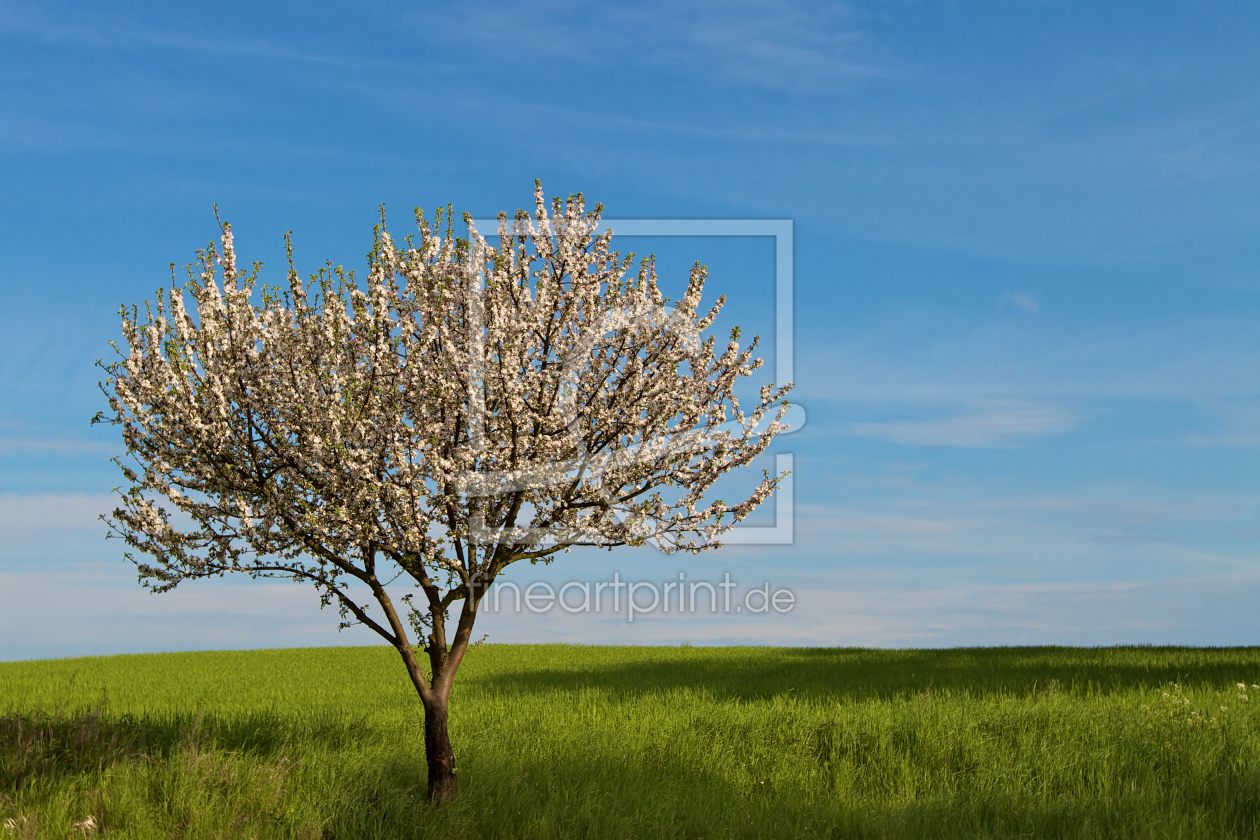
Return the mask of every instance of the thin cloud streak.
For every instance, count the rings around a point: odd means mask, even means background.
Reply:
[[[453,21],[450,14],[428,11],[412,12],[409,19],[419,37],[432,41],[461,43],[534,61],[540,58],[583,66],[589,71],[629,62],[693,83],[703,80],[713,84],[751,86],[767,90],[816,95],[850,92],[857,83],[903,76],[905,71],[893,63],[888,50],[869,32],[855,26],[847,6],[836,4],[824,7],[758,2],[673,4],[657,3],[633,7],[593,7],[552,1],[544,9],[506,5],[491,14],[481,7]],[[579,34],[594,25],[605,36],[594,40]]]
[[[964,448],[1009,448],[1019,446],[1040,438],[1065,434],[1077,429],[1080,419],[1068,411],[1052,406],[1009,406],[974,410],[969,412],[922,420],[868,421],[840,425],[841,433],[849,436],[877,439],[905,446]]]
[[[76,11],[71,24],[68,17],[51,17],[38,7],[34,13],[23,16],[14,13],[10,6],[10,13],[0,18],[0,34],[30,36],[49,42],[104,47],[147,46],[181,51],[219,55],[253,57],[272,61],[322,65],[347,70],[381,69],[420,71],[420,67],[412,63],[390,61],[374,58],[346,58],[297,49],[269,40],[250,37],[223,39],[182,32],[177,33],[153,28],[116,15]],[[86,24],[76,22],[85,20],[93,21]]]
[[[1260,498],[1226,498],[1188,502],[1131,498],[1062,497],[1037,495],[953,500],[963,493],[959,487],[905,488],[889,499],[877,499],[858,505],[839,500],[828,505],[797,500],[795,556],[817,558],[809,564],[819,569],[829,568],[848,581],[892,580],[908,574],[912,579],[961,582],[989,579],[1050,580],[1067,576],[1093,580],[1110,576],[1141,583],[1167,580],[1193,572],[1218,575],[1255,573],[1258,558],[1251,544],[1235,535],[1254,530],[1260,519]],[[756,562],[757,554],[744,549],[738,556]],[[842,494],[867,494],[859,486]]]
[[[1034,314],[1038,313],[1041,307],[1039,301],[1033,294],[1026,292],[1020,292],[1016,293],[1010,293],[1003,296],[1002,303],[1003,307],[1009,305]]]
[[[118,497],[110,493],[50,494],[0,495],[0,531],[12,538],[19,536],[39,536],[54,544],[57,539],[70,533],[97,532],[103,536],[106,526],[99,520],[99,516],[113,510],[118,504]]]
[[[102,454],[114,455],[120,451],[122,445],[80,439],[69,436],[45,437],[22,435],[0,435],[0,455],[31,454],[41,453],[71,455]]]
[[[1251,318],[1217,317],[1128,324],[1115,320],[1091,328],[1079,327],[1067,334],[1045,321],[1024,319],[1020,325],[967,320],[943,326],[920,315],[904,315],[867,334],[855,331],[848,340],[815,347],[805,361],[795,397],[808,406],[811,400],[843,400],[847,402],[933,408],[962,407],[969,401],[1009,401],[1169,399],[1220,407],[1231,397],[1245,401],[1260,399],[1260,348]],[[910,335],[924,336],[908,344],[889,338]]]
[[[375,644],[381,639],[361,626],[339,634],[336,615],[320,611],[318,597],[310,587],[291,583],[206,581],[159,596],[140,588],[127,564],[81,564],[55,572],[0,572],[0,660],[143,652]]]

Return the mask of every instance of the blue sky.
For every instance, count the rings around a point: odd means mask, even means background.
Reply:
[[[1254,644],[1260,634],[1260,276],[1260,7],[1246,3],[832,3],[461,4],[444,8],[378,2],[353,5],[0,2],[0,289],[0,534],[0,659],[137,651],[373,642],[365,633],[340,633],[303,586],[229,581],[151,597],[94,518],[111,507],[116,431],[87,424],[102,405],[94,363],[118,335],[117,306],[143,301],[215,233],[212,204],[233,224],[243,257],[280,268],[283,232],[293,230],[299,266],[362,265],[378,204],[386,203],[401,230],[411,207],[451,204],[481,217],[529,204],[534,177],[553,195],[581,191],[617,218],[791,218],[794,222],[796,400],[809,411],[808,426],[775,444],[794,455],[794,545],[732,548],[694,558],[629,551],[570,557],[515,573],[519,582],[688,577],[789,587],[800,597],[789,615],[653,615],[629,625],[609,616],[491,615],[484,622],[492,640],[918,646],[1026,643]],[[730,320],[773,341],[773,241],[626,238],[625,250],[656,251],[677,272],[697,257],[713,266],[712,290],[731,296]]]

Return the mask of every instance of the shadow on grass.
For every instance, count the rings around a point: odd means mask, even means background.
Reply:
[[[351,720],[297,719],[270,712],[216,716],[201,713],[110,717],[103,701],[90,709],[69,714],[41,711],[0,714],[0,817],[5,818],[0,837],[37,838],[100,832],[130,836],[300,838],[416,836],[411,831],[423,809],[426,778],[422,740],[410,751],[400,748],[396,729],[391,745],[383,745],[378,733]],[[337,770],[330,775],[319,767],[326,760]],[[366,745],[371,761],[359,761]]]
[[[200,711],[138,717],[128,714],[108,716],[104,698],[92,708],[69,714],[60,711],[10,712],[0,716],[0,789],[16,790],[45,781],[89,773],[123,761],[165,761],[178,753],[195,753],[210,749],[268,758],[284,755],[294,747],[339,750],[377,740],[377,734],[368,723],[326,714],[303,718],[267,711],[204,716]],[[417,750],[423,755],[423,744],[418,733]]]
[[[485,672],[467,676],[465,684],[507,694],[603,689],[624,696],[640,696],[680,689],[704,690],[716,697],[761,700],[781,696],[818,701],[885,699],[930,691],[990,695],[1033,696],[1050,688],[1080,693],[1102,693],[1163,687],[1174,681],[1188,688],[1225,688],[1241,681],[1260,682],[1260,648],[1197,648],[1151,647],[1077,648],[1043,647],[900,650],[777,648],[586,648],[579,646],[543,645],[520,648],[528,657],[514,657],[508,645],[488,651],[497,661]]]

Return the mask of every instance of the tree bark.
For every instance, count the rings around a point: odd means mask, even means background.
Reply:
[[[425,704],[425,745],[428,774],[427,799],[433,805],[453,800],[457,791],[457,782],[453,751],[448,732],[447,704],[444,699],[436,696]]]

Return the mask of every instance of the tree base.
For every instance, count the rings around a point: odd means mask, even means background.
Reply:
[[[453,773],[442,776],[435,777],[431,772],[427,792],[427,801],[432,805],[436,806],[451,801],[455,798],[458,789],[457,780]]]
[[[428,775],[428,785],[427,798],[431,804],[439,804],[453,800],[457,792],[457,782],[454,763],[454,757],[447,729],[447,710],[443,702],[434,702],[425,706],[425,740]]]

